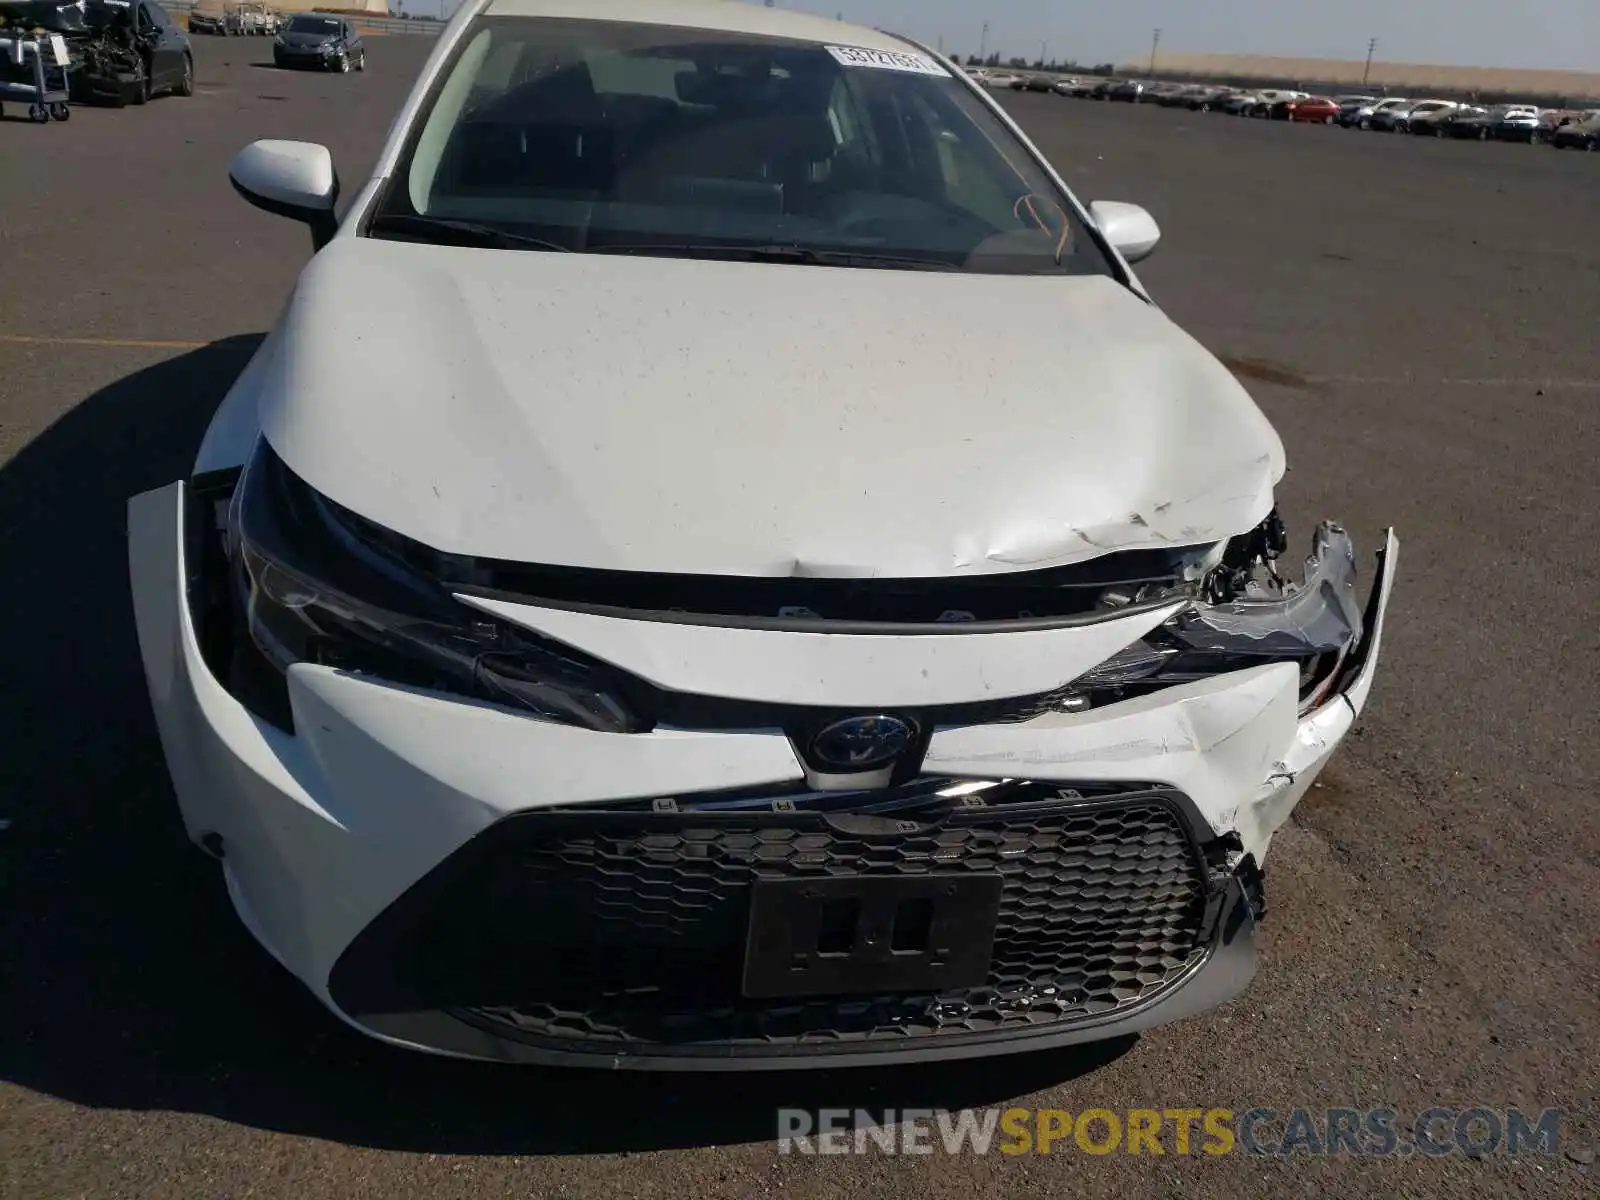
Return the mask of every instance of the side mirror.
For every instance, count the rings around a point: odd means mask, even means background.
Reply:
[[[1136,263],[1148,257],[1155,249],[1161,237],[1160,229],[1152,216],[1140,206],[1119,202],[1097,201],[1090,204],[1089,212],[1097,227],[1129,264]]]
[[[310,225],[314,246],[318,251],[332,239],[337,227],[334,209],[340,187],[329,149],[319,144],[285,140],[260,140],[248,145],[235,156],[228,171],[233,188],[254,207]]]

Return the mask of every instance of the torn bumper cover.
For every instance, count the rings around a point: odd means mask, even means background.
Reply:
[[[206,510],[176,484],[130,502],[130,569],[141,648],[164,749],[189,834],[220,857],[231,900],[254,935],[340,1017],[371,1035],[410,1048],[484,1059],[694,1069],[809,1067],[993,1054],[1122,1036],[1205,1010],[1242,991],[1254,971],[1253,929],[1262,908],[1260,865],[1273,837],[1357,716],[1371,686],[1395,567],[1396,541],[1389,535],[1364,612],[1342,602],[1354,561],[1336,530],[1321,532],[1306,590],[1334,588],[1333,617],[1311,619],[1300,590],[1205,607],[1175,600],[1017,632],[829,633],[662,620],[476,597],[477,609],[672,691],[764,704],[795,694],[836,714],[891,711],[909,695],[985,700],[1031,688],[1044,661],[1079,679],[1130,647],[1154,645],[1165,668],[1198,671],[1196,654],[1239,653],[1238,621],[1288,655],[1184,680],[1143,681],[1019,719],[929,722],[914,732],[915,770],[882,786],[847,791],[815,769],[810,746],[776,725],[604,732],[303,660],[286,669],[287,719],[267,720],[218,674],[225,655],[200,610],[216,560],[205,539]],[[1325,620],[1351,630],[1326,676]],[[922,954],[917,971],[903,972],[893,954]]]

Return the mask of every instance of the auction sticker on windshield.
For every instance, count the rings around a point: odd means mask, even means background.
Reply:
[[[881,50],[858,47],[829,45],[825,48],[843,66],[899,71],[944,77],[948,77],[948,72],[936,62],[924,56],[913,53]]]

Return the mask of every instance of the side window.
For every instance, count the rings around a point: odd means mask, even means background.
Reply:
[[[157,23],[152,12],[152,5],[143,2],[139,7],[137,17],[137,27],[140,32],[148,32],[157,27]]]

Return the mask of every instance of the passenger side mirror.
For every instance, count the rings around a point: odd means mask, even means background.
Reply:
[[[1119,202],[1097,201],[1090,204],[1089,212],[1097,227],[1129,264],[1137,263],[1148,257],[1155,249],[1161,237],[1160,229],[1152,216],[1140,206]]]
[[[333,212],[340,187],[329,149],[319,144],[286,140],[260,140],[248,145],[235,156],[229,168],[230,181],[238,193],[256,208],[309,225],[315,248],[319,250],[332,238],[338,226]]]

